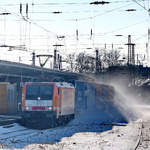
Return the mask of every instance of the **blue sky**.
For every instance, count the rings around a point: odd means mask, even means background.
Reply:
[[[29,61],[31,56],[32,51],[34,51],[38,54],[46,54],[53,53],[53,44],[63,44],[64,46],[60,48],[60,53],[65,56],[67,53],[74,52],[79,53],[77,52],[86,51],[89,53],[94,53],[95,48],[103,49],[105,42],[108,49],[111,49],[111,45],[113,42],[115,50],[123,46],[122,53],[127,53],[127,47],[123,45],[127,43],[127,37],[129,34],[132,36],[132,40],[136,45],[136,53],[145,53],[145,45],[147,41],[147,32],[150,20],[147,11],[140,6],[133,0],[112,0],[110,4],[102,5],[90,5],[91,0],[79,0],[81,1],[73,0],[10,0],[0,1],[0,13],[6,12],[10,12],[12,14],[5,16],[0,14],[0,21],[1,25],[0,34],[0,44],[15,45],[26,45],[28,52],[14,51],[7,51],[7,49],[3,49],[2,52],[5,56],[7,53],[7,60],[12,59],[12,54],[16,53],[17,57],[13,58],[13,61],[18,61],[20,56],[22,61]],[[29,6],[28,22],[22,19],[27,17],[25,12],[26,6],[25,6],[27,2]],[[142,1],[137,2],[144,7],[148,8],[148,0]],[[23,4],[22,13],[22,17],[19,13],[19,5],[21,2]],[[136,9],[136,12],[130,12],[124,11],[128,9]],[[78,36],[79,40],[76,40],[76,31],[77,29],[79,34]],[[62,35],[66,37],[63,39],[59,39],[55,37],[59,36],[62,36]],[[55,11],[63,12],[59,14],[51,13]],[[91,28],[93,33],[92,38],[90,38],[90,34]],[[122,37],[116,37],[117,33],[123,35]],[[93,50],[87,50],[90,46]],[[3,55],[1,55],[0,59],[2,59]]]

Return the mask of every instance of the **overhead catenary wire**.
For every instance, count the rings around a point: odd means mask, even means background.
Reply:
[[[147,33],[141,35],[137,38],[133,40],[136,41],[141,40],[141,39],[146,37],[147,35]]]
[[[23,18],[24,21],[30,22],[30,23],[35,25],[43,29],[44,31],[52,33],[52,32],[45,28],[35,22],[34,21],[34,20],[29,19],[25,19]],[[126,5],[119,7],[112,10],[108,10],[108,11],[98,15],[94,16],[90,17],[92,16],[88,17],[88,19],[91,19],[97,16],[103,15],[109,12],[111,12],[123,7],[128,6]],[[75,19],[76,22],[76,20],[80,21],[80,19]],[[128,3],[128,5],[129,5],[129,4]],[[56,35],[56,34],[55,33],[55,35]]]
[[[34,19],[26,19],[25,21],[24,18],[23,19],[24,21],[28,22],[29,24],[32,24],[34,23],[39,25],[37,22],[36,23]],[[46,33],[51,33],[49,31],[47,31],[48,29],[43,26],[41,26],[45,28],[44,30]],[[95,35],[95,36],[105,36],[105,35],[98,35],[98,33],[97,34],[93,32],[93,35]],[[87,34],[87,35],[84,35],[80,33],[80,36],[89,36],[90,35],[90,33]],[[112,32],[111,30],[110,33],[107,33],[107,34],[115,33],[114,31]],[[94,16],[96,15],[90,16],[91,21],[92,19],[91,17],[94,17],[95,18]],[[23,36],[26,37],[26,35],[23,35],[23,34],[21,36]],[[32,34],[30,39],[34,39],[32,38]],[[73,5],[76,5],[76,4],[73,4]],[[114,10],[115,11],[118,9]],[[79,22],[80,20],[78,20]],[[35,25],[36,27],[37,25]],[[101,34],[100,32],[99,34]],[[74,35],[72,35],[73,37]],[[107,14],[107,12],[106,13]],[[21,19],[22,20],[22,18]],[[40,27],[40,28],[42,28]],[[129,2],[129,1],[128,1]],[[69,5],[69,4],[68,5]],[[105,13],[105,12],[104,12]],[[105,14],[104,15],[105,15]],[[80,19],[80,18],[79,18]],[[31,23],[32,22],[32,23]],[[45,29],[46,29],[46,30]],[[105,33],[104,33],[105,34]],[[37,37],[38,38],[38,37]],[[39,37],[40,38],[40,37]],[[45,39],[46,39],[46,38]],[[29,40],[29,39],[28,39]]]
[[[41,5],[46,6],[53,6],[64,5],[68,5],[66,6],[71,5],[90,5],[90,2],[94,1],[92,0],[89,2],[63,2],[65,3],[61,2],[49,2],[41,3],[37,3],[33,1],[32,3],[28,3],[29,5],[34,6],[38,5],[43,6]],[[9,4],[11,3],[3,4],[0,3],[0,6],[16,6],[21,5],[19,3],[15,3],[11,4],[13,3]],[[117,0],[119,1],[115,0],[117,1],[113,1],[110,3],[123,3],[130,2],[130,0]],[[21,4],[25,5],[24,3]]]
[[[110,31],[103,33],[103,35],[107,35],[108,34],[117,32],[128,28],[133,27],[137,25],[142,24],[148,21],[148,19],[144,19],[146,20],[143,20],[139,22],[133,24],[127,25],[123,27]]]
[[[53,37],[55,35],[56,37],[56,34],[52,32],[43,27],[36,23],[31,21],[31,19],[29,22],[27,11],[28,13],[28,9],[26,9],[26,19],[21,13],[21,16],[15,13],[10,13],[13,14],[15,16],[21,18],[19,19],[25,21],[24,37],[24,44],[26,44],[27,29],[27,23],[31,24],[35,24],[34,25],[39,27],[40,28],[41,28],[45,31],[52,34],[53,33]],[[22,45],[22,31],[20,33],[20,45]],[[20,23],[20,30],[22,30],[22,25]],[[30,34],[29,37],[29,44],[28,42],[29,45],[27,46],[30,46]],[[6,9],[0,8],[3,10],[7,11],[8,12]],[[19,12],[22,13],[22,10]]]
[[[32,24],[33,24],[38,27],[45,31],[46,32],[50,33],[54,36],[57,36],[57,34],[51,31],[40,25],[32,20],[28,19],[23,16],[18,15],[20,14],[10,12],[10,13],[18,18],[18,16],[21,20],[29,22]],[[4,10],[4,11],[9,12],[8,10],[4,9],[1,7],[0,8],[0,9]]]
[[[6,18],[4,14],[4,45],[6,41]]]
[[[88,20],[94,18],[99,17],[103,15],[107,15],[105,14],[110,13],[112,12],[120,9],[130,5],[132,3],[128,3],[128,4],[118,7],[114,8],[110,10],[108,10],[102,13],[97,14],[93,16],[86,17],[73,19],[65,19],[71,21],[77,21],[75,20],[81,21]]]
[[[131,0],[141,7],[147,11],[149,10],[144,6],[140,4],[137,0]]]
[[[31,23],[29,23],[29,27],[28,38],[28,48],[30,51],[31,47]]]
[[[142,24],[148,21],[146,18],[145,20],[143,20],[139,22],[133,23],[135,24],[130,24],[120,28],[118,28],[114,30],[103,33],[95,33],[97,34],[92,33],[96,36],[104,36],[108,34],[111,34],[122,30],[132,27],[136,27],[134,26]],[[47,39],[48,38],[44,35],[32,35],[32,38],[30,36],[30,39]],[[75,35],[69,35],[65,34],[65,36],[71,38],[71,37],[75,37]],[[80,34],[80,37],[84,36],[88,36],[87,37],[91,34]],[[14,35],[16,34],[12,35],[8,35],[11,36],[16,37],[20,35]],[[25,36],[24,37],[25,39],[26,33],[24,36],[22,33],[21,37]],[[5,36],[1,34],[0,36]]]

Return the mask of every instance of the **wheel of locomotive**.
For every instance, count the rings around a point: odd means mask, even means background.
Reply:
[[[68,124],[70,120],[70,116],[69,115],[65,117],[66,119],[65,120],[66,124]]]
[[[55,127],[59,126],[58,119],[54,118],[54,127]]]
[[[55,126],[54,119],[51,119],[51,127],[54,128]]]
[[[60,125],[59,120],[60,119],[56,119],[56,127],[58,127]]]
[[[48,118],[47,121],[48,119],[47,124],[47,126],[51,128],[55,127],[54,126],[54,122],[53,118]]]
[[[68,117],[64,116],[62,118],[62,125],[66,125],[67,123],[67,118]]]
[[[59,126],[63,125],[62,124],[61,118],[58,118],[57,121],[57,125]]]
[[[24,118],[22,118],[18,120],[18,123],[23,126],[25,126],[25,122]]]
[[[70,122],[71,118],[70,114],[67,118],[67,124]]]
[[[68,116],[65,116],[65,126],[69,121],[69,120]]]

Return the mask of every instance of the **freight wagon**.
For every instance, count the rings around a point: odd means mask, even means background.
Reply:
[[[13,114],[17,113],[18,104],[17,97],[17,88],[16,84],[11,84],[7,82],[0,82],[0,114],[2,115],[7,114],[11,115],[9,114]]]
[[[75,97],[75,90],[73,85],[69,83],[65,83],[45,82],[28,82],[23,85],[22,90],[22,123],[26,125],[27,124],[34,125],[35,122],[36,127],[38,126],[42,127],[46,124],[49,126],[53,127],[58,125],[59,124],[65,123],[72,119],[74,117]]]

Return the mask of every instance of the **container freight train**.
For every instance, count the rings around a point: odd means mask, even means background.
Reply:
[[[74,117],[75,103],[75,90],[74,86],[69,83],[65,83],[45,82],[28,82],[23,85],[22,90],[22,118],[21,123],[27,126],[31,126],[37,128],[41,128],[52,127],[63,124],[68,122]]]
[[[25,125],[30,127],[39,129],[44,128],[54,127],[60,125],[65,124],[75,117],[78,121],[84,122],[84,119],[99,119],[99,122],[104,122],[108,123],[115,122],[122,122],[127,121],[125,116],[131,116],[126,110],[127,108],[121,99],[116,99],[116,93],[115,89],[111,86],[106,85],[102,84],[98,84],[91,82],[87,82],[75,81],[73,85],[69,83],[45,82],[28,82],[23,85],[22,90],[22,118],[21,123]]]

